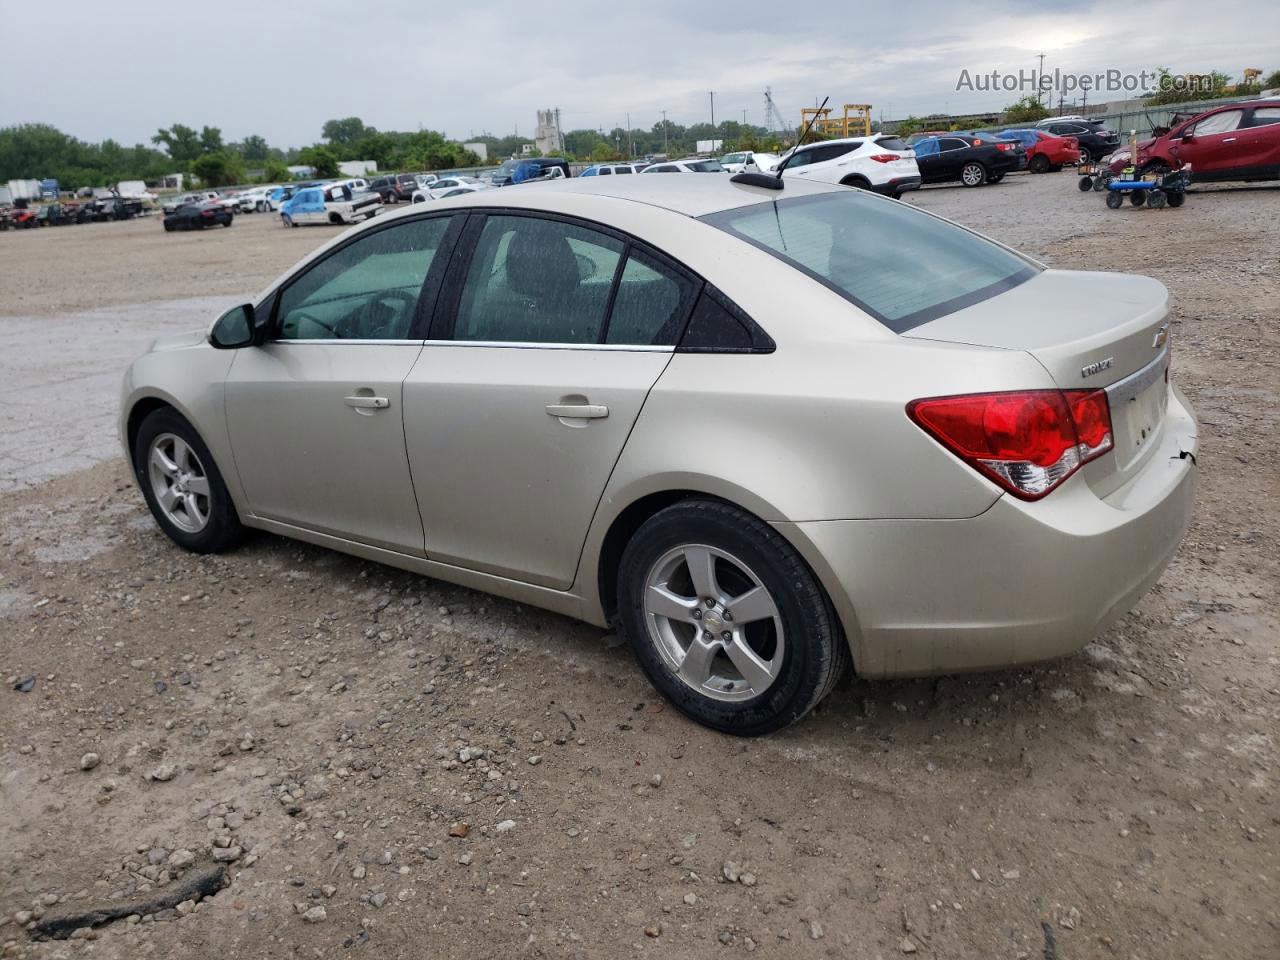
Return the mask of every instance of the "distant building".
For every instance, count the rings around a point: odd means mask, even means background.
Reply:
[[[287,167],[291,177],[294,179],[307,179],[315,176],[315,167],[307,165],[293,165]]]
[[[535,145],[537,152],[541,155],[545,155],[555,152],[564,152],[564,142],[560,124],[560,108],[537,110],[537,122],[535,134]]]
[[[476,155],[481,163],[487,163],[489,158],[488,155],[488,145],[483,142],[472,142],[468,143],[464,143],[463,147]]]
[[[346,177],[362,177],[369,174],[376,173],[378,169],[376,161],[368,160],[355,160],[351,161],[343,161],[339,163],[339,170],[342,175]]]

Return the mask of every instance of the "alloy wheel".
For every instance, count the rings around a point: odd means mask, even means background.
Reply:
[[[208,524],[211,510],[209,480],[204,467],[196,453],[186,441],[172,433],[161,433],[151,444],[147,459],[149,479],[156,502],[166,517],[175,527],[187,533],[199,533]]]
[[[785,641],[779,608],[760,578],[743,561],[721,549],[701,544],[689,544],[670,549],[651,566],[644,585],[643,610],[649,637],[668,667],[686,686],[707,697],[724,702],[748,700],[763,694],[774,683],[783,667]]]
[[[967,164],[962,171],[962,180],[966,186],[976,186],[982,183],[985,178],[985,172],[981,165],[977,164]]]

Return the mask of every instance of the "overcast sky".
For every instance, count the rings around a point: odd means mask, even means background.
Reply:
[[[1164,64],[1181,72],[1220,69],[1237,78],[1244,68],[1280,69],[1280,3],[1275,0],[1172,0],[1158,5],[1060,0],[1052,8],[1027,0],[988,0],[980,5],[933,0],[706,3],[690,0],[601,3],[530,0],[435,4],[405,0],[315,1],[303,6],[267,0],[225,0],[215,5],[127,0],[58,2],[51,10],[17,0],[0,0],[8,37],[0,63],[0,126],[43,121],[89,141],[147,142],[158,127],[178,123],[220,126],[227,141],[258,133],[278,147],[318,141],[325,119],[354,115],[383,130],[433,128],[460,140],[479,132],[532,134],[537,107],[561,107],[563,129],[621,125],[649,127],[666,116],[684,124],[710,119],[709,91],[715,90],[715,117],[763,124],[766,85],[788,123],[798,122],[799,108],[829,94],[833,103],[868,102],[886,119],[938,111],[963,112],[1000,108],[1020,94],[956,91],[959,74],[1032,69],[1043,52],[1047,71],[1138,71]],[[32,25],[25,35],[12,29],[23,19]]]

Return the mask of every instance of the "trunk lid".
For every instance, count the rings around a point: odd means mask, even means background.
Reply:
[[[1047,270],[1010,291],[907,331],[904,336],[1024,351],[1035,357],[1062,390],[1107,389],[1115,450],[1086,466],[1084,474],[1099,495],[1105,496],[1140,469],[1154,448],[1164,422],[1168,393],[1165,371],[1168,364],[1168,292],[1160,281],[1126,274]]]

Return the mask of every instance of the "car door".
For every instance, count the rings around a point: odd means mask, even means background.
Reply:
[[[1245,155],[1247,171],[1251,176],[1266,177],[1280,177],[1280,106],[1264,106],[1253,109],[1247,119],[1247,126],[1241,129],[1242,150]]]
[[[402,383],[421,351],[427,317],[433,304],[461,219],[437,215],[404,219],[364,232],[305,267],[270,298],[268,338],[262,345],[237,351],[226,385],[225,406],[236,468],[252,512],[261,518],[421,556],[422,529],[406,457],[403,426]]]
[[[658,255],[604,229],[561,218],[507,211],[471,216],[456,269],[441,298],[443,314],[404,386],[406,445],[425,532],[427,558],[557,589],[571,587],[587,530],[606,483],[652,385],[667,365],[696,293],[695,281]]]
[[[1184,131],[1180,143],[1176,147],[1176,155],[1180,162],[1192,164],[1194,180],[1234,179],[1248,166],[1245,150],[1240,148],[1244,109],[1236,108],[1216,112],[1202,118]]]
[[[960,167],[968,145],[966,141],[957,137],[940,137],[937,141],[937,153],[928,158],[929,175],[925,178],[931,182],[941,182],[958,179]]]

